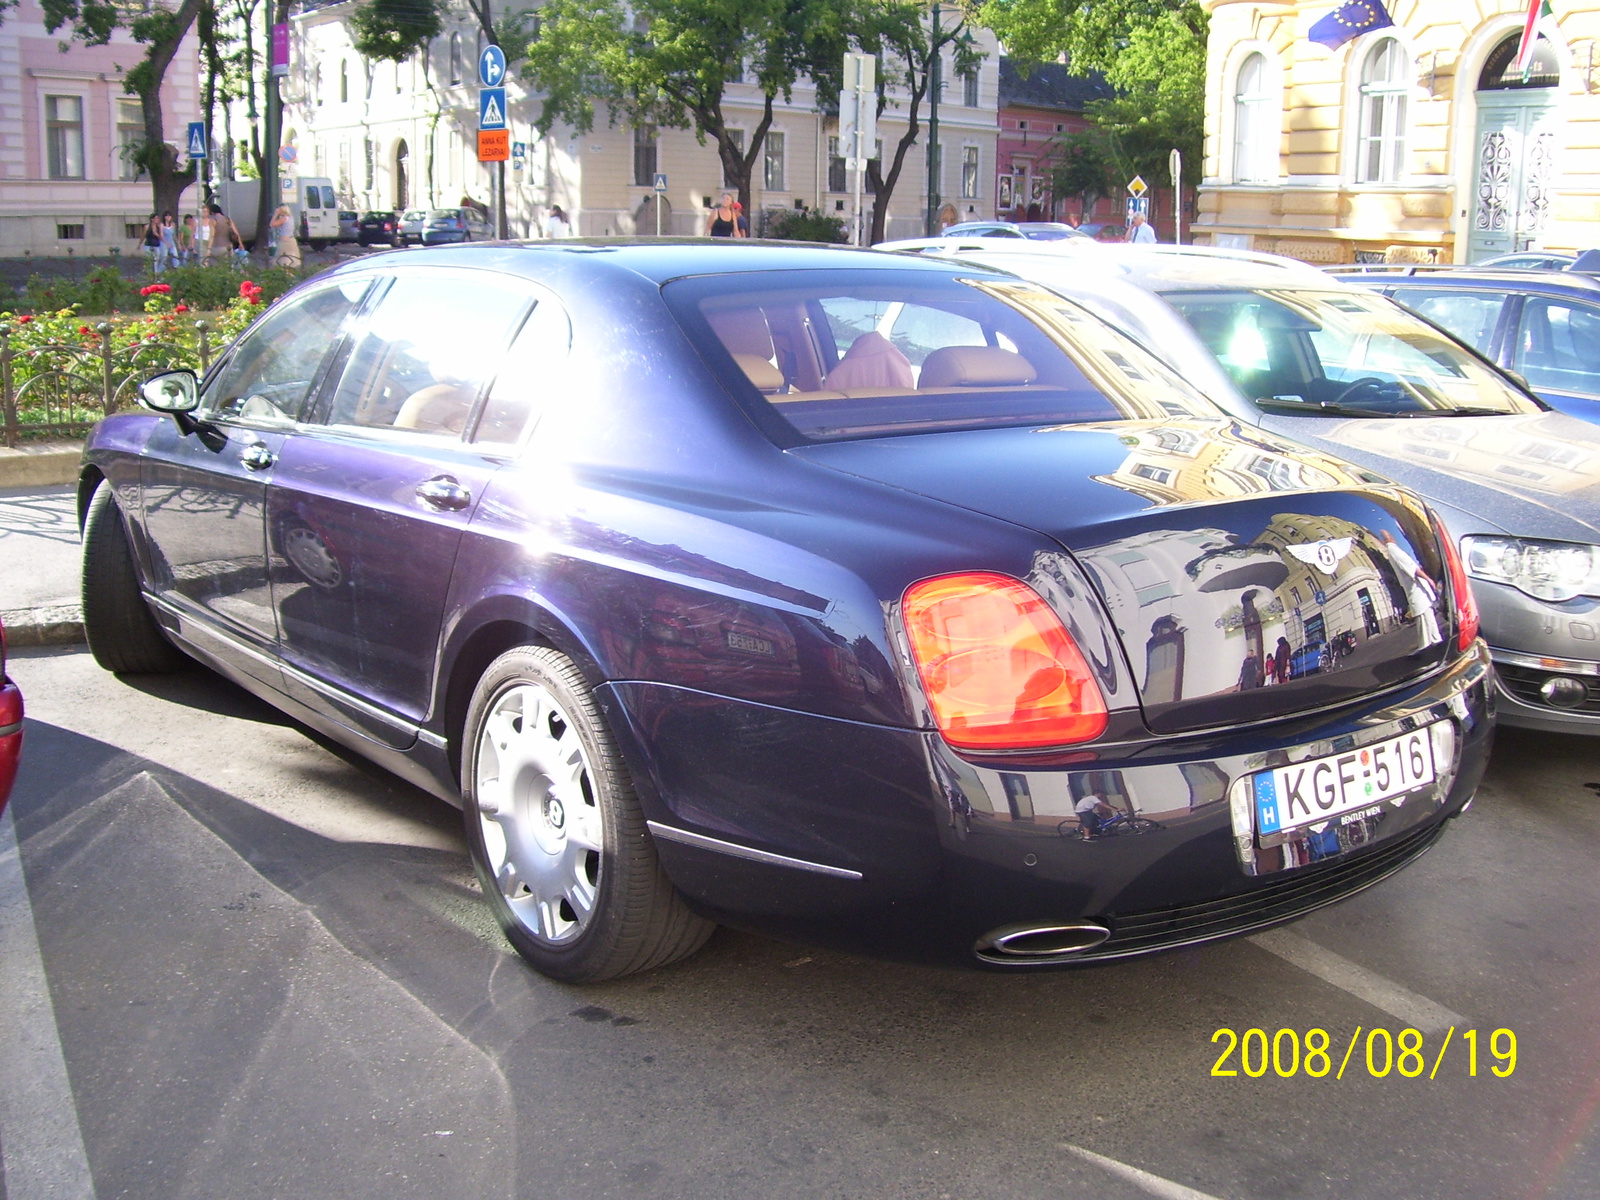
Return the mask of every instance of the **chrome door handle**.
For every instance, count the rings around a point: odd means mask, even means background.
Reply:
[[[466,508],[471,502],[471,492],[452,477],[446,475],[434,477],[418,485],[415,490],[417,497],[433,508],[448,511],[459,511]]]
[[[271,467],[275,461],[275,456],[264,443],[256,442],[245,448],[240,455],[240,462],[247,470],[258,471]]]

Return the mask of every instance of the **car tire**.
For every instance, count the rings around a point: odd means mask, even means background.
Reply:
[[[102,668],[117,674],[169,673],[178,670],[187,660],[166,638],[144,599],[122,515],[109,485],[102,482],[90,500],[83,536],[82,605],[85,634],[93,657]]]
[[[574,983],[601,981],[657,967],[691,954],[703,944],[716,926],[692,912],[661,866],[626,767],[589,686],[574,662],[550,648],[526,646],[507,651],[491,663],[475,688],[464,726],[461,779],[467,840],[483,891],[510,943],[542,974]]]

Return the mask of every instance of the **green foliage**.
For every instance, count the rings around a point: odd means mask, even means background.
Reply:
[[[1091,211],[1098,198],[1115,194],[1119,186],[1117,177],[1120,172],[1108,136],[1102,132],[1095,130],[1069,135],[1059,141],[1060,150],[1052,176],[1052,192],[1057,197],[1076,197],[1081,201],[1084,213]]]
[[[775,239],[832,244],[846,244],[850,240],[844,220],[811,210],[776,210],[766,219],[762,236]]]
[[[70,26],[72,36],[83,44],[92,46],[106,44],[121,21],[122,15],[116,4],[106,0],[40,0],[47,32],[54,33],[64,26]]]
[[[368,0],[356,8],[350,16],[352,43],[357,52],[369,58],[403,62],[440,34],[442,26],[438,10],[433,0]]]
[[[80,313],[103,315],[139,311],[148,307],[149,298],[140,294],[152,281],[148,278],[125,280],[113,266],[102,266],[90,272],[84,280],[46,279],[36,274],[28,280],[16,311],[31,314],[45,314],[67,309]],[[210,312],[225,309],[239,298],[239,286],[246,277],[230,265],[196,265],[173,268],[163,273],[157,282],[169,286],[171,304],[184,304],[189,310]],[[270,303],[315,271],[277,267],[251,270],[248,278],[261,288],[260,303]]]
[[[1014,58],[1022,63],[1050,61],[1063,54],[1075,72],[1100,71],[1118,93],[1114,99],[1090,103],[1087,112],[1105,134],[1119,174],[1143,174],[1149,182],[1165,184],[1168,154],[1175,147],[1184,155],[1184,182],[1198,185],[1202,168],[1207,16],[1193,0],[984,0],[978,17],[1004,41]]]

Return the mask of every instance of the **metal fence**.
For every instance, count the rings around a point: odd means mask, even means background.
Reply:
[[[198,350],[165,342],[142,342],[113,350],[113,324],[101,321],[93,330],[98,345],[52,342],[17,350],[11,346],[13,327],[0,323],[0,403],[3,407],[3,445],[15,449],[25,437],[80,434],[100,418],[132,405],[139,387],[149,378],[164,371],[197,365],[203,376],[211,361],[210,328],[206,321],[197,321]]]

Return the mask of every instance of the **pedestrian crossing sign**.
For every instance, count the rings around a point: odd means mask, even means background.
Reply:
[[[205,131],[205,126],[203,122],[196,121],[188,123],[187,154],[190,160],[202,160],[208,158]]]
[[[480,89],[478,126],[480,130],[501,130],[507,128],[506,113],[506,91],[504,87],[486,88]]]

